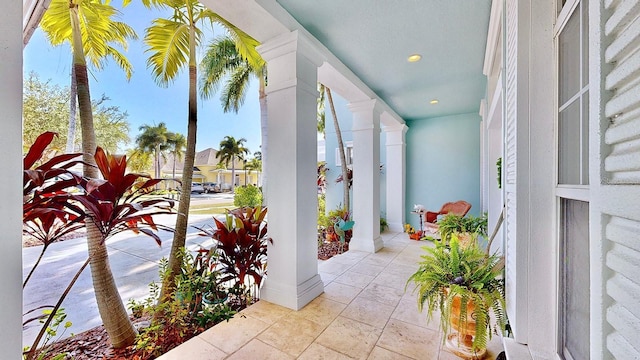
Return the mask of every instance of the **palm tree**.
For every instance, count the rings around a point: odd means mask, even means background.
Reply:
[[[341,168],[343,183],[343,206],[345,211],[348,212],[350,208],[350,196],[349,191],[350,187],[349,174],[349,170],[347,166],[345,150],[344,143],[342,139],[341,132],[334,105],[332,97],[330,88],[321,85],[321,91],[322,89],[326,92],[326,96],[328,100],[332,114],[338,145],[341,162],[342,165]]]
[[[255,153],[254,152],[254,157],[249,160],[249,161],[245,162],[244,167],[245,170],[248,170],[249,176],[253,170],[254,171],[258,172],[258,178],[260,177],[260,173],[262,168],[262,161],[257,157],[255,157]],[[246,176],[245,178],[245,185],[246,183]]]
[[[169,260],[169,273],[166,277],[162,287],[161,296],[163,302],[173,290],[175,275],[180,272],[182,261],[181,249],[185,247],[193,170],[195,157],[197,125],[197,68],[196,49],[202,39],[202,31],[199,26],[207,24],[211,25],[215,22],[237,33],[246,35],[223,18],[208,9],[196,0],[142,0],[145,6],[172,10],[173,14],[170,18],[156,18],[146,30],[144,41],[148,47],[146,51],[150,54],[147,63],[158,85],[166,87],[174,80],[182,68],[188,67],[189,79],[187,142],[182,179],[182,185],[183,193],[180,199],[174,235]]]
[[[53,0],[40,25],[45,29],[52,44],[58,44],[70,40],[73,56],[73,70],[75,75],[82,134],[83,170],[85,176],[91,178],[99,178],[98,168],[93,166],[96,144],[86,58],[104,59],[107,53],[112,55],[117,62],[122,62],[124,57],[106,49],[113,49],[109,44],[115,38],[111,29],[120,28],[120,33],[133,34],[121,24],[111,20],[117,14],[117,10],[110,5],[99,0]],[[112,345],[116,348],[126,347],[135,341],[136,331],[131,323],[119,293],[109,265],[107,248],[101,233],[95,224],[90,221],[86,223],[88,249],[93,283],[98,309]],[[84,31],[81,24],[88,24]]]
[[[176,159],[181,161],[184,155],[184,150],[186,147],[186,139],[183,134],[177,133],[170,133],[168,140],[169,148],[173,158],[173,167],[172,178],[175,179],[176,165]]]
[[[155,178],[161,178],[161,167],[160,158],[165,157],[164,153],[171,147],[169,140],[172,135],[168,130],[165,123],[161,122],[157,126],[143,125],[139,127],[139,130],[143,132],[136,138],[136,142],[139,149],[143,152],[153,153],[154,157],[154,170]]]
[[[221,94],[221,101],[225,112],[233,111],[237,113],[244,101],[250,80],[253,76],[259,80],[259,96],[261,123],[262,160],[263,164],[267,164],[267,102],[265,89],[266,85],[266,64],[255,48],[259,43],[251,37],[240,37],[231,31],[229,36],[218,37],[209,44],[201,65],[202,72],[200,93],[203,98],[209,98],[217,91],[223,79],[227,79]],[[266,188],[267,179],[263,178],[262,185]],[[247,39],[244,43],[241,39]],[[266,202],[266,196],[262,200]]]
[[[243,146],[246,141],[245,137],[237,140],[233,137],[229,136],[225,136],[225,137],[220,143],[220,148],[216,155],[216,157],[228,167],[231,162],[232,176],[232,187],[231,189],[233,193],[235,189],[235,160],[244,160],[245,155],[249,153],[248,149]]]
[[[140,173],[145,173],[151,168],[153,160],[150,152],[142,151],[136,148],[126,150],[127,164],[129,172]]]
[[[112,16],[119,13],[116,9],[112,15],[94,12],[90,3],[100,1],[94,0],[80,8],[81,16],[85,19],[93,21],[97,20],[104,23],[100,26],[94,26],[95,22],[81,21],[80,25],[85,55],[96,70],[102,70],[106,57],[114,60],[118,66],[122,68],[128,80],[132,76],[133,67],[128,60],[114,45],[126,50],[128,46],[128,40],[134,40],[138,38],[134,30],[125,23],[113,20]],[[41,26],[53,46],[58,46],[65,42],[71,44],[73,40],[72,32],[68,31],[65,36],[57,30],[59,23],[69,23],[69,10],[65,11],[47,11],[43,18]],[[67,153],[73,152],[76,129],[77,88],[75,72],[75,67],[71,66],[71,74],[69,127],[67,138],[66,149]],[[61,9],[61,4],[69,7],[69,0],[52,0],[50,7]]]

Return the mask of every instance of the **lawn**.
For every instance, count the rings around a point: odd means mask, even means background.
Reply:
[[[200,204],[192,204],[189,210],[189,214],[200,215],[208,215],[225,214],[227,209],[231,209],[235,208],[232,201],[227,203],[211,204],[210,203]]]

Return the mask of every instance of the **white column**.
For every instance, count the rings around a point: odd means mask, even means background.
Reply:
[[[380,119],[381,111],[375,100],[366,100],[348,105],[353,114],[353,123],[352,128],[353,142],[353,217],[355,224],[353,231],[353,236],[350,243],[350,249],[371,252],[375,252],[383,247],[379,226],[380,210]]]
[[[405,199],[406,189],[405,185],[406,177],[406,147],[405,136],[408,130],[407,126],[403,124],[393,126],[388,126],[383,128],[386,135],[386,163],[384,164],[386,176],[386,192],[387,196],[386,203],[386,218],[389,226],[389,230],[398,232],[403,231],[403,226],[405,222]]]
[[[269,160],[265,172],[270,181],[266,191],[269,199],[269,233],[274,243],[268,247],[268,275],[261,293],[261,299],[296,310],[301,308],[323,292],[323,284],[318,274],[317,257],[317,196],[316,177],[317,147],[316,142],[317,68],[322,62],[322,56],[303,35],[295,31],[277,37],[261,45],[258,50],[266,61],[269,77],[267,90],[268,104],[268,138]]]
[[[0,187],[3,191],[3,199],[0,208],[0,240],[2,244],[2,252],[0,252],[0,305],[0,346],[3,359],[21,359],[22,347],[22,257],[21,234],[22,195],[20,191],[22,179],[22,63],[22,25],[21,20],[22,2],[10,1],[3,5],[3,10],[0,14],[0,58],[2,62],[0,69],[0,106],[3,112],[0,122],[2,127],[0,134],[0,151],[2,158],[3,173],[0,177]]]

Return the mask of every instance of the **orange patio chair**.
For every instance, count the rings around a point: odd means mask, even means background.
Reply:
[[[439,215],[445,215],[451,213],[461,216],[465,216],[468,212],[472,205],[465,201],[461,200],[454,202],[448,202],[444,204],[438,212],[426,211],[424,215],[425,219],[424,225],[426,230],[433,233],[437,233],[439,228],[437,221]]]

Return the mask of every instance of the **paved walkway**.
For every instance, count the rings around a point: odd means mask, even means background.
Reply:
[[[457,357],[443,349],[437,318],[427,323],[425,314],[418,312],[415,296],[410,291],[404,292],[405,280],[413,273],[423,251],[420,247],[429,243],[408,240],[406,234],[383,233],[385,248],[374,254],[355,251],[350,251],[325,261],[319,261],[319,271],[325,286],[325,292],[301,310],[295,311],[263,301],[249,307],[229,321],[217,325],[161,357],[162,360],[267,359],[390,359],[451,360]],[[501,342],[497,336],[490,343],[487,359],[494,359],[502,349]]]
[[[108,240],[109,260],[121,297],[126,305],[129,299],[141,300],[148,296],[150,282],[159,280],[159,259],[169,256],[172,239],[172,232],[160,231],[163,246],[159,247],[153,239],[144,235],[136,235],[130,232],[122,233]],[[57,243],[51,245],[23,292],[23,312],[28,311],[42,305],[54,305],[70,281],[87,258],[86,238],[82,237]],[[62,305],[68,315],[66,319],[74,324],[63,334],[63,338],[86,330],[102,324],[97,308],[92,284],[90,268],[88,266],[79,278]],[[37,246],[23,249],[23,273],[25,277],[35,262],[43,247]],[[196,228],[188,227],[187,247],[192,249],[213,244],[208,238],[199,236]],[[23,330],[23,345],[30,346],[42,325],[35,321],[27,325]],[[207,225],[215,226],[210,215],[189,215],[190,225],[203,226]],[[155,218],[156,222],[174,227],[176,215],[162,215]]]

